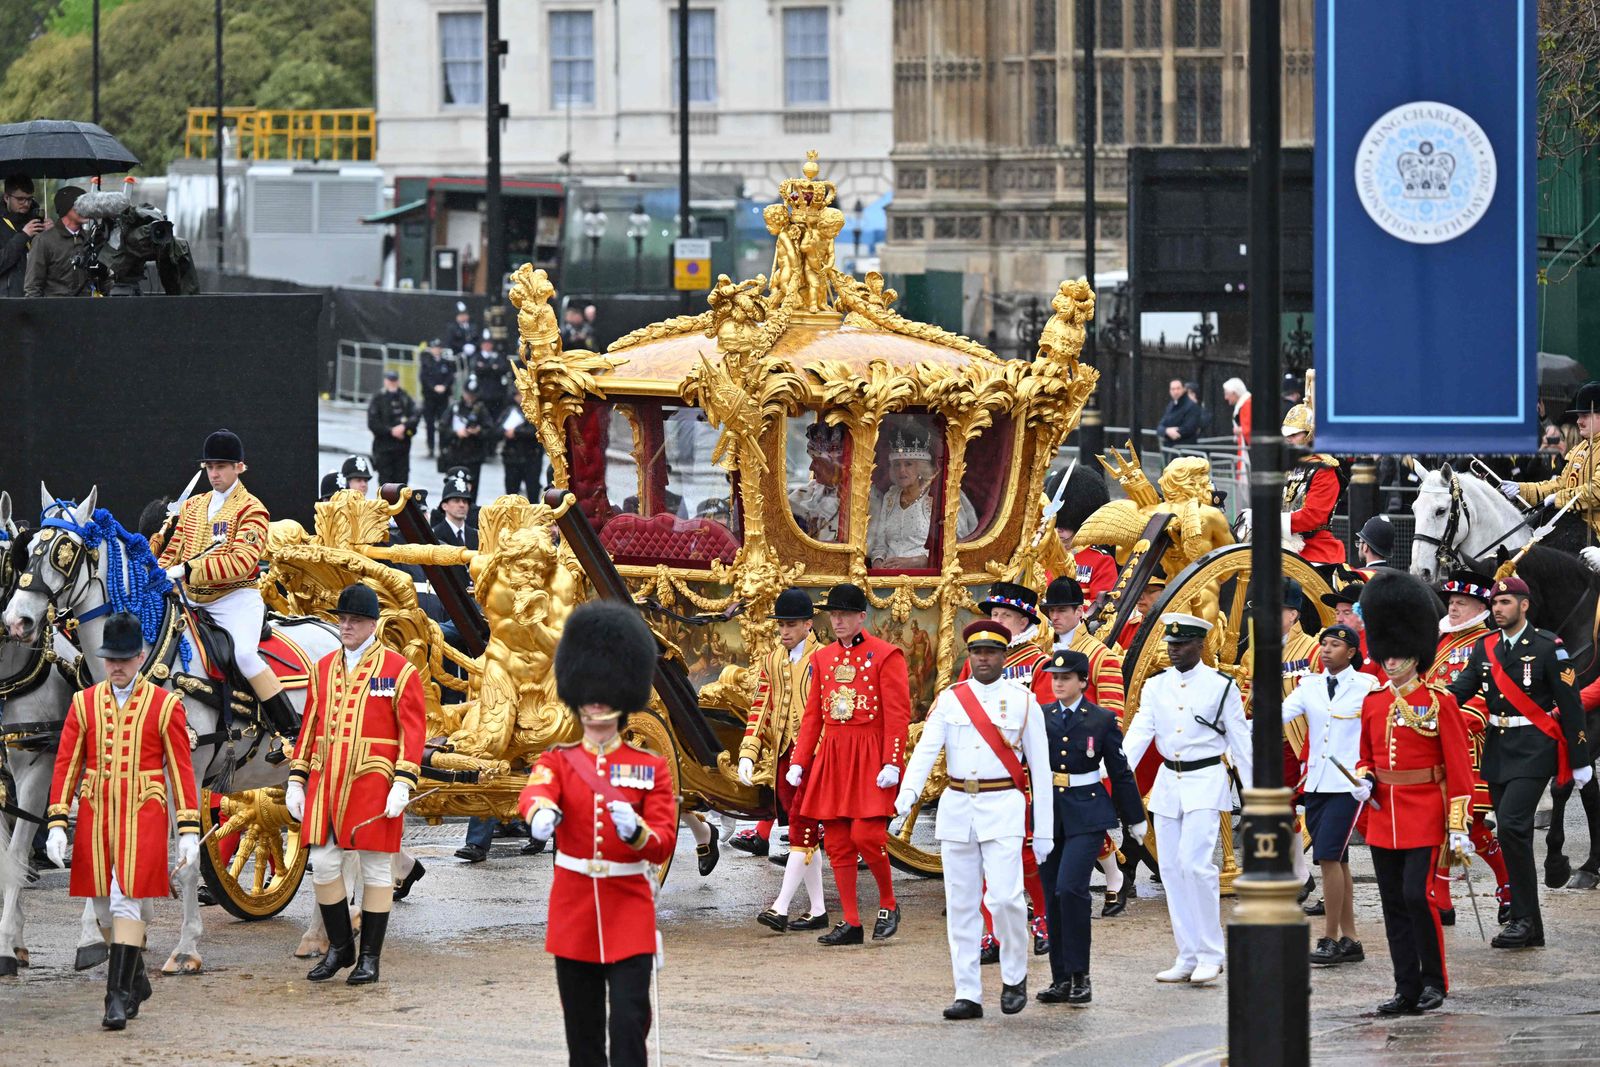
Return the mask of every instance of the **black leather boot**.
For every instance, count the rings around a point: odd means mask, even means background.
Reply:
[[[330,946],[322,961],[312,968],[306,977],[311,981],[325,981],[335,976],[338,971],[356,962],[355,948],[347,904],[342,900],[333,904],[318,904],[329,939]]]
[[[285,760],[297,737],[301,726],[301,719],[293,704],[287,691],[281,691],[260,702],[262,716],[272,731],[282,739],[281,744],[274,745],[268,753],[268,763],[280,763]]]
[[[110,1030],[122,1030],[127,1026],[127,1004],[130,997],[128,989],[132,979],[132,957],[139,952],[137,946],[112,943],[109,950],[105,1004],[102,1026]]]
[[[369,912],[364,910],[362,914],[360,955],[356,967],[347,978],[347,984],[354,985],[375,983],[379,978],[379,963],[390,912]]]
[[[153,991],[144,964],[142,951],[135,945],[133,972],[129,992],[125,1007],[127,1019],[136,1018],[143,1002],[149,999]]]

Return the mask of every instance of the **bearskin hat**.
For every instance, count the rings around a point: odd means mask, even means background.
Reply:
[[[653,634],[635,606],[618,602],[590,601],[574,610],[564,625],[555,656],[556,689],[561,700],[575,710],[586,704],[604,704],[625,713],[645,708],[651,697],[658,646]]]
[[[1380,568],[1366,584],[1359,597],[1358,609],[1365,628],[1368,656],[1379,665],[1388,658],[1410,658],[1417,661],[1420,670],[1425,671],[1431,664],[1436,651],[1438,636],[1438,621],[1443,614],[1438,598],[1422,580],[1406,572]]]
[[[1110,501],[1110,495],[1102,474],[1081,464],[1072,469],[1071,478],[1063,498],[1062,505],[1055,517],[1057,529],[1078,530],[1094,511]],[[1046,497],[1053,500],[1063,475],[1061,471],[1047,477],[1044,488]]]

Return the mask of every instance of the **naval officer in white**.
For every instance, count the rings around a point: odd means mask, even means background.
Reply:
[[[940,844],[947,904],[947,926],[956,998],[944,1012],[945,1019],[974,1019],[983,1016],[979,942],[984,928],[979,899],[988,906],[1001,947],[1002,1012],[1016,1014],[1027,1004],[1026,983],[1029,944],[1021,858],[1031,799],[1035,857],[1042,865],[1054,839],[1051,767],[1044,715],[1032,692],[1021,683],[1001,678],[1011,634],[1000,624],[986,618],[968,626],[963,633],[973,676],[942,691],[930,710],[896,800],[896,811],[904,816],[919,796],[940,752],[945,754],[949,782],[939,801],[935,832]]]
[[[1230,677],[1201,663],[1204,640],[1212,624],[1190,615],[1169,612],[1160,619],[1172,666],[1149,680],[1142,690],[1139,710],[1128,727],[1124,747],[1130,765],[1136,766],[1153,743],[1162,762],[1146,804],[1154,822],[1164,890],[1178,952],[1174,965],[1156,976],[1159,982],[1211,983],[1222,973],[1225,949],[1220,919],[1219,871],[1215,857],[1221,815],[1232,811],[1230,778],[1222,757],[1227,756],[1243,782],[1251,779],[1251,739],[1238,689]]]

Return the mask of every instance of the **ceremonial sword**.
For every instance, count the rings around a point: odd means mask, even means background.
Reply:
[[[165,521],[159,535],[164,547],[166,542],[170,537],[175,523],[180,514],[183,505],[192,494],[201,476],[204,472],[204,467],[198,467],[182,494],[173,502],[167,505]]]
[[[1363,784],[1339,761],[1331,756],[1327,756],[1329,760],[1351,784],[1358,787]],[[1370,804],[1375,811],[1382,811],[1381,807],[1374,794],[1370,794],[1364,803]]]
[[[1480,934],[1481,940],[1487,940],[1482,921],[1473,881],[1470,871],[1470,859],[1465,853],[1461,853],[1461,863],[1463,870],[1463,875],[1467,885],[1469,897]]]

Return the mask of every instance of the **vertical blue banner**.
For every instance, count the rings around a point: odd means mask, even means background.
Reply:
[[[1467,452],[1533,452],[1537,446],[1535,147],[1536,0],[1319,0],[1317,33],[1316,230],[1316,443],[1319,450],[1346,453]]]

